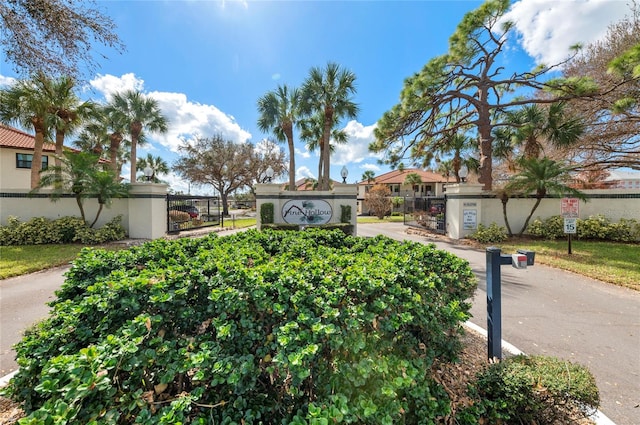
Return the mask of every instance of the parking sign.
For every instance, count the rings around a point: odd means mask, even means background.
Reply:
[[[579,199],[575,198],[570,198],[566,197],[561,199],[561,214],[563,218],[578,218],[579,214]]]

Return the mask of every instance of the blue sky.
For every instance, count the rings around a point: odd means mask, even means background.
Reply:
[[[82,97],[104,102],[114,91],[137,89],[157,99],[170,124],[167,136],[149,135],[151,143],[138,148],[139,157],[149,153],[163,157],[171,166],[178,157],[177,147],[184,140],[217,134],[238,142],[249,140],[256,144],[270,135],[261,133],[257,127],[257,99],[280,84],[300,86],[313,66],[323,67],[331,60],[355,73],[357,90],[354,100],[361,107],[357,120],[340,123],[349,136],[349,144],[337,148],[332,158],[332,178],[338,180],[343,164],[349,169],[349,182],[359,181],[365,170],[372,170],[377,174],[388,171],[368,149],[377,120],[398,101],[404,79],[421,69],[430,59],[447,51],[449,38],[464,14],[480,6],[481,1],[250,1],[115,0],[97,2],[98,6],[116,22],[117,31],[127,48],[123,55],[95,46],[109,58],[101,61],[99,70],[82,89]],[[626,0],[522,0],[513,3],[510,18],[515,22],[521,37],[517,43],[513,40],[504,59],[506,64],[522,71],[540,62],[554,63],[566,57],[570,45],[581,42],[585,45],[604,36],[608,25],[623,18],[630,11]],[[316,177],[317,157],[299,141],[296,145],[296,177]],[[0,86],[10,83],[15,74],[10,64],[0,61]],[[164,177],[174,190],[187,192],[187,184],[173,174]],[[192,192],[211,193],[211,188],[192,188]],[[125,165],[123,176],[130,175]]]

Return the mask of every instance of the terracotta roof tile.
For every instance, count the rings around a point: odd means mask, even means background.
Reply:
[[[423,183],[428,183],[439,182],[446,183],[447,179],[439,174],[419,169],[405,169],[403,170],[394,170],[375,177],[371,184],[403,184],[408,174],[415,173],[419,175]],[[370,184],[365,180],[358,183],[360,184]]]
[[[34,136],[14,128],[1,124],[0,125],[0,147],[13,148],[29,150],[33,150],[35,142]],[[55,144],[46,142],[44,144],[43,150],[49,152],[55,152]]]

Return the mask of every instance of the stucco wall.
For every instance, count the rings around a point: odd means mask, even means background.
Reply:
[[[464,210],[476,210],[477,225],[481,223],[486,226],[495,223],[501,226],[505,226],[501,199],[496,199],[494,194],[481,191],[477,185],[451,185],[447,192],[447,233],[454,238],[461,238],[473,232],[473,229],[465,229],[463,224],[464,218]],[[621,219],[634,219],[640,221],[640,191],[634,190],[583,190],[588,200],[579,202],[579,218],[585,219],[591,216],[601,214],[615,222]],[[515,233],[519,233],[526,219],[536,202],[536,198],[509,198],[507,205],[507,215],[511,229]],[[531,221],[537,218],[545,219],[552,216],[561,214],[561,198],[544,198],[532,216]]]
[[[122,224],[131,238],[152,239],[162,237],[166,232],[166,222],[167,218],[166,201],[167,186],[163,184],[138,184],[132,185],[129,198],[114,199],[109,207],[104,207],[94,228],[101,227],[118,215],[122,215]],[[75,199],[69,195],[62,198],[55,202],[51,201],[45,190],[30,197],[27,190],[5,190],[0,193],[0,225],[6,225],[9,216],[16,216],[23,222],[35,217],[44,217],[50,219],[55,219],[66,216],[80,216],[80,211]],[[84,200],[85,217],[88,223],[94,221],[99,205],[96,198],[89,198]]]

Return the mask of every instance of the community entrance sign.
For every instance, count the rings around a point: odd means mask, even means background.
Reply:
[[[311,224],[325,224],[329,222],[333,214],[332,206],[326,201],[321,199],[308,200],[290,200],[285,203],[282,208],[282,216],[284,221],[289,224],[296,224],[300,225]]]

